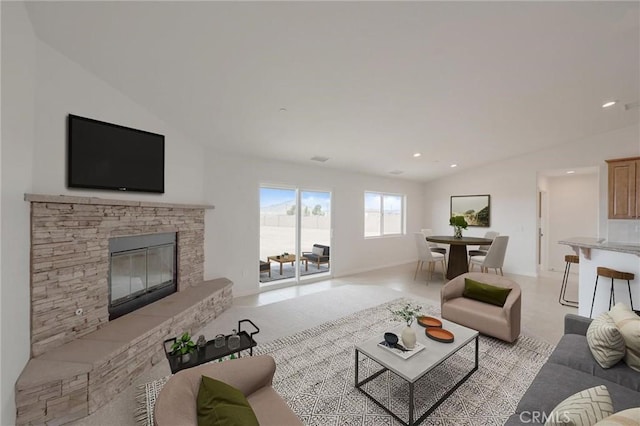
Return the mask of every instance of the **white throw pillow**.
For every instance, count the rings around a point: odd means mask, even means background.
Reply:
[[[640,407],[625,410],[618,412],[598,422],[595,426],[621,426],[640,425]]]
[[[593,426],[599,421],[613,414],[613,408],[611,398],[605,385],[600,385],[577,393],[567,398],[555,407],[545,423],[545,426]]]
[[[319,256],[322,256],[324,252],[324,248],[320,247],[315,247],[315,245],[312,249],[312,253]]]
[[[589,348],[597,363],[603,368],[610,368],[622,360],[625,355],[626,350],[625,341],[620,331],[607,311],[593,320],[589,326],[586,335]]]
[[[625,342],[626,352],[624,359],[625,363],[631,368],[640,372],[640,317],[622,303],[617,303],[609,312],[610,315],[620,332]]]

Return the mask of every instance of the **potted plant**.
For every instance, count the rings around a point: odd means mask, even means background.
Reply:
[[[416,317],[421,315],[420,311],[422,307],[418,305],[413,306],[411,303],[407,303],[402,308],[394,310],[389,307],[389,311],[393,314],[395,320],[406,322],[407,327],[402,331],[401,336],[404,346],[408,349],[413,349],[417,340],[415,332],[411,327],[411,325]]]
[[[171,354],[173,355],[180,356],[182,364],[190,361],[190,354],[195,351],[196,347],[195,343],[193,342],[189,333],[185,332],[183,335],[174,342],[171,348]]]
[[[454,238],[462,238],[462,229],[467,229],[468,225],[468,224],[465,219],[464,216],[452,216],[450,219],[449,224],[454,227]]]

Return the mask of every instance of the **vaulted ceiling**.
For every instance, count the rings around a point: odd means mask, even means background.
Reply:
[[[458,164],[458,171],[638,123],[638,108],[625,109],[640,100],[640,2],[160,2],[43,2],[26,3],[37,37],[67,56],[194,140],[223,151],[309,164],[313,156],[329,157],[323,166],[388,176],[390,171],[402,171],[398,176],[423,181],[454,172],[450,164]],[[612,98],[620,102],[605,110],[601,105]]]

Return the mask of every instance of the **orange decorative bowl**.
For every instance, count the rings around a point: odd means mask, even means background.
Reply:
[[[425,329],[426,336],[436,341],[444,343],[451,343],[454,341],[454,337],[453,333],[445,329],[433,327],[429,327]]]
[[[418,324],[424,327],[432,327],[441,328],[442,326],[442,322],[437,318],[432,317],[428,316],[418,316],[417,319]]]

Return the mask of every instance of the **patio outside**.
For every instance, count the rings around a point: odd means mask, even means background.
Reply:
[[[286,252],[295,255],[296,224],[297,218],[295,196],[295,190],[271,188],[261,188],[260,196],[260,260],[267,261],[268,256],[281,255]],[[301,228],[300,232],[301,240],[300,252],[311,252],[314,244],[318,244],[330,246],[330,229],[331,225],[330,210],[330,192],[319,192],[301,191]],[[270,280],[265,272],[259,276],[262,282],[293,277],[295,273],[290,264],[285,265],[288,271],[279,276],[279,263],[272,263],[272,276]],[[314,264],[309,263],[309,270],[305,273],[316,273],[329,271],[326,262],[319,271]]]

